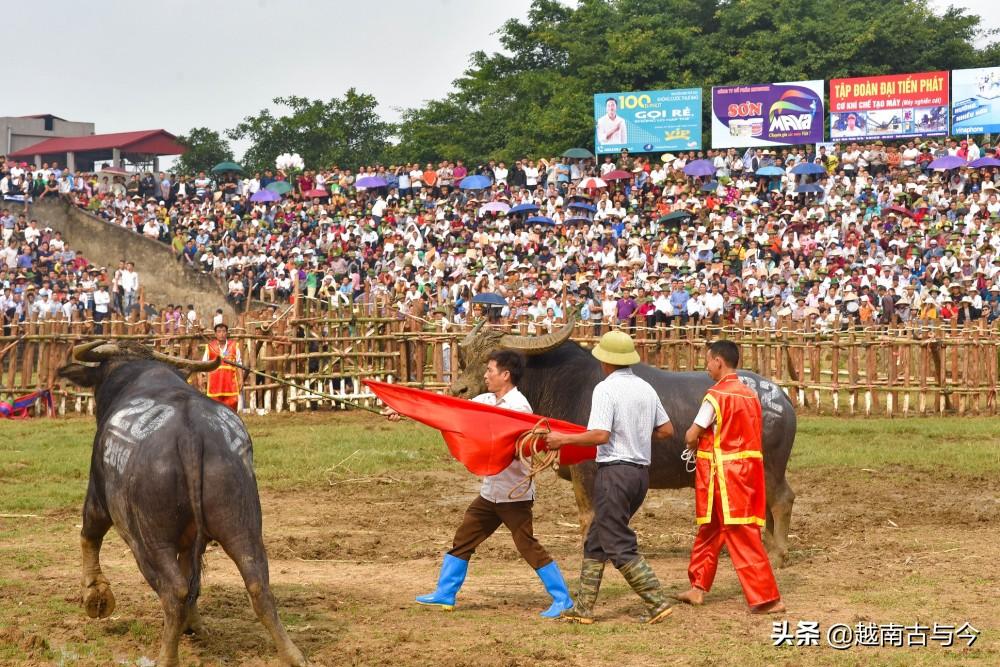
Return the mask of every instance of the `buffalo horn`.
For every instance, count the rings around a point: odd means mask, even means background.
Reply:
[[[471,344],[475,339],[486,322],[486,318],[482,318],[467,335],[460,344],[461,346],[465,347]]]
[[[209,361],[193,360],[167,355],[151,349],[152,358],[184,370],[192,372],[210,372],[216,369],[221,363],[221,356]]]
[[[560,330],[540,336],[522,336],[507,334],[503,335],[500,342],[500,348],[520,351],[528,355],[538,355],[558,347],[568,340],[571,336],[576,322],[574,318],[570,318]]]
[[[102,340],[98,340],[85,343],[80,345],[74,346],[72,356],[75,361],[86,363],[99,363],[103,360],[120,352],[120,348],[115,344]]]

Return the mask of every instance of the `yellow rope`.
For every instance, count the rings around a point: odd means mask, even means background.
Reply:
[[[548,468],[558,469],[558,452],[544,450],[545,435],[549,434],[552,430],[547,419],[543,418],[531,429],[526,431],[519,436],[515,444],[515,457],[523,464],[529,467],[529,474],[510,491],[507,497],[511,500],[515,500],[527,494],[535,477]]]

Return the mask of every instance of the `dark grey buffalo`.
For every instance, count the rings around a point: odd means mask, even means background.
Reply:
[[[97,421],[81,535],[83,572],[82,597],[86,613],[93,618],[110,616],[116,603],[98,557],[104,536],[113,525],[130,548],[146,581],[158,593],[165,615],[158,666],[177,666],[180,633],[202,631],[196,605],[200,590],[201,560],[208,541],[215,539],[238,566],[257,616],[272,635],[283,660],[290,665],[306,665],[302,654],[290,640],[279,619],[269,584],[268,562],[262,540],[261,511],[253,465],[251,440],[237,414],[204,396],[184,381],[191,372],[214,370],[219,361],[197,362],[169,357],[136,345],[126,348],[100,341],[74,347],[72,362],[59,369],[60,375],[80,386],[95,388]]]
[[[512,349],[524,352],[527,357],[526,371],[518,387],[531,404],[535,413],[584,425],[588,422],[593,388],[603,377],[600,364],[588,350],[569,340],[573,327],[572,321],[558,331],[543,336],[529,337],[505,334],[480,322],[459,346],[461,372],[449,389],[453,395],[469,398],[484,391],[483,376],[488,356],[494,349]],[[788,398],[778,386],[754,373],[739,371],[740,379],[757,392],[763,409],[763,450],[766,479],[767,509],[765,540],[773,563],[782,567],[787,551],[787,537],[795,495],[786,480],[785,473],[796,432],[796,415]],[[706,372],[672,373],[639,363],[633,371],[653,386],[675,427],[672,439],[652,442],[651,488],[681,488],[694,486],[694,472],[687,472],[681,455],[684,450],[684,434],[695,418],[701,401],[712,382]],[[580,514],[581,526],[585,532],[592,516],[591,500],[596,464],[589,462],[560,470],[560,477],[572,480]]]

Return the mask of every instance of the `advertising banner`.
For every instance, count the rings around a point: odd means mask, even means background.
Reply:
[[[791,145],[821,142],[824,138],[824,82],[820,80],[794,82],[712,87],[712,148],[718,148]]]
[[[595,139],[595,154],[617,153],[626,148],[631,153],[658,152],[674,150],[697,150],[702,148],[702,92],[700,88],[598,94],[594,96]]]
[[[893,139],[947,134],[949,115],[949,75],[947,71],[837,79],[830,80],[831,139],[835,141],[877,139]]]
[[[952,135],[970,134],[988,134],[1000,132],[1000,67],[957,70],[952,71]]]

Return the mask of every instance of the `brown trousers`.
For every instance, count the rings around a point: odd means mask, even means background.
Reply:
[[[462,522],[455,535],[452,549],[448,553],[453,556],[466,561],[470,560],[477,547],[494,533],[501,524],[505,525],[510,531],[516,547],[521,555],[535,571],[549,564],[552,559],[533,534],[532,511],[533,501],[526,501],[503,503],[494,503],[479,496],[467,508]]]

